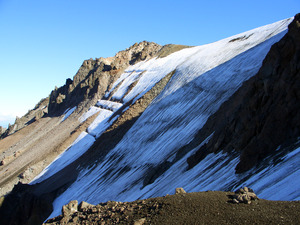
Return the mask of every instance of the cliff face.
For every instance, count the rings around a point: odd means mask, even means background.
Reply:
[[[107,90],[109,90],[111,86],[119,77],[127,67],[141,61],[149,59],[155,56],[156,53],[163,47],[155,43],[143,41],[138,44],[137,43],[125,50],[117,53],[114,57],[93,59],[85,60],[75,76],[74,77],[72,82],[71,78],[67,80],[65,85],[51,92],[49,104],[49,114],[61,114],[68,108],[76,106],[80,103],[79,110],[87,106],[94,105],[98,99],[102,98]]]
[[[300,14],[297,14],[288,28],[288,33],[278,43],[274,44],[263,62],[263,64],[257,75],[245,82],[242,86],[228,101],[224,103],[216,113],[210,117],[208,121],[203,128],[199,132],[193,142],[201,143],[201,137],[215,132],[211,140],[188,159],[189,168],[193,167],[203,159],[207,154],[223,150],[226,152],[237,151],[240,155],[240,161],[236,167],[236,172],[239,173],[247,171],[259,163],[268,156],[277,154],[281,151],[285,151],[287,146],[296,142],[300,134],[300,73]]]

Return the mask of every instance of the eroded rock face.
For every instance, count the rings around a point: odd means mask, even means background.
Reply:
[[[73,82],[71,79],[67,79],[66,84],[58,89],[56,88],[50,95],[49,112],[52,114],[60,114],[68,108],[83,103],[78,107],[81,108],[88,105],[85,104],[93,105],[96,101],[104,96],[105,92],[119,77],[128,66],[137,63],[137,62],[149,59],[155,56],[162,46],[152,42],[144,41],[138,44],[135,44],[126,50],[118,52],[114,57],[93,59],[85,60],[75,76],[74,75]],[[93,101],[86,101],[91,100]]]
[[[6,130],[7,129],[1,126],[0,127],[0,137]]]
[[[300,14],[296,14],[293,22],[289,26],[288,33],[277,43],[273,45],[266,57],[258,74],[247,81],[241,87],[228,101],[224,103],[216,113],[210,117],[205,125],[198,133],[194,141],[201,143],[203,138],[214,132],[214,134],[210,141],[199,149],[195,154],[188,158],[189,167],[191,168],[201,161],[207,154],[224,150],[225,152],[234,151],[240,153],[240,161],[236,167],[236,173],[243,173],[259,163],[268,156],[274,154],[278,146],[293,144],[300,135],[300,72]]]
[[[15,123],[11,125],[9,125],[7,129],[0,129],[0,139],[4,138],[14,133],[28,125],[38,120],[42,117],[48,113],[48,106],[49,98],[43,98],[45,99],[41,99],[39,103],[31,110],[28,111],[24,116],[20,117],[16,117]]]

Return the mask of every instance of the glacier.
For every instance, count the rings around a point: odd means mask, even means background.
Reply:
[[[94,114],[100,113],[81,138],[83,144],[75,143],[50,165],[35,179],[33,183],[41,182],[81,156],[101,135],[112,123],[111,118],[117,110],[130,101],[135,102],[151,89],[158,82],[170,72],[176,71],[164,89],[152,102],[118,143],[100,160],[95,159],[91,166],[78,166],[79,173],[75,182],[68,187],[53,203],[53,211],[49,218],[55,217],[60,214],[62,206],[73,200],[84,201],[94,204],[107,201],[126,201],[172,194],[176,187],[183,187],[187,192],[213,190],[233,190],[242,185],[247,185],[254,189],[259,197],[274,200],[271,193],[278,189],[282,190],[276,200],[300,200],[299,182],[300,168],[298,163],[300,158],[299,148],[284,156],[281,162],[261,170],[257,168],[242,174],[235,174],[235,168],[239,160],[238,156],[221,152],[217,154],[210,154],[189,171],[186,159],[210,139],[211,135],[197,147],[178,159],[176,155],[179,149],[190,142],[212,114],[247,80],[256,74],[261,66],[262,62],[272,45],[277,42],[286,34],[288,25],[294,18],[290,18],[252,30],[209,44],[184,49],[162,58],[154,58],[129,66],[120,77],[105,94],[105,99],[99,99],[97,105],[92,107],[86,114],[81,117],[82,121]],[[150,170],[164,163],[169,163],[169,167],[151,183],[144,183],[145,178]],[[287,188],[288,183],[292,185]]]

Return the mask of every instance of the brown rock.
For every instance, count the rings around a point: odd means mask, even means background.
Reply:
[[[175,194],[183,194],[187,192],[182,188],[180,187],[181,188],[176,188],[175,190]]]
[[[251,200],[257,200],[258,198],[251,188],[245,187],[243,188],[241,188],[235,192],[235,195],[233,195],[232,203],[240,203],[251,204]]]
[[[79,204],[78,209],[79,211],[83,211],[84,209],[88,209],[93,207],[95,206],[86,202],[83,201]]]
[[[78,211],[78,201],[76,200],[72,200],[74,201],[70,201],[66,206],[65,204],[62,209],[62,214],[65,218],[65,216],[69,216],[70,214],[74,214],[73,213]]]
[[[134,225],[143,225],[145,223],[146,219],[147,218],[142,218],[134,221]]]

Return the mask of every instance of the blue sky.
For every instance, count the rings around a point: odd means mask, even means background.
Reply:
[[[248,30],[293,16],[300,11],[300,0],[273,1],[263,0],[242,1],[238,0],[218,1],[210,1],[188,0],[182,1],[172,0],[133,1],[115,0],[109,1],[81,0],[0,0],[0,126],[7,126],[8,122],[13,123],[15,116],[21,116],[34,106],[40,99],[48,96],[54,87],[64,85],[66,78],[73,78],[84,59],[114,56],[116,52],[127,48],[136,42],[145,40],[155,42],[162,45],[171,43],[189,45],[200,45],[216,41]]]

